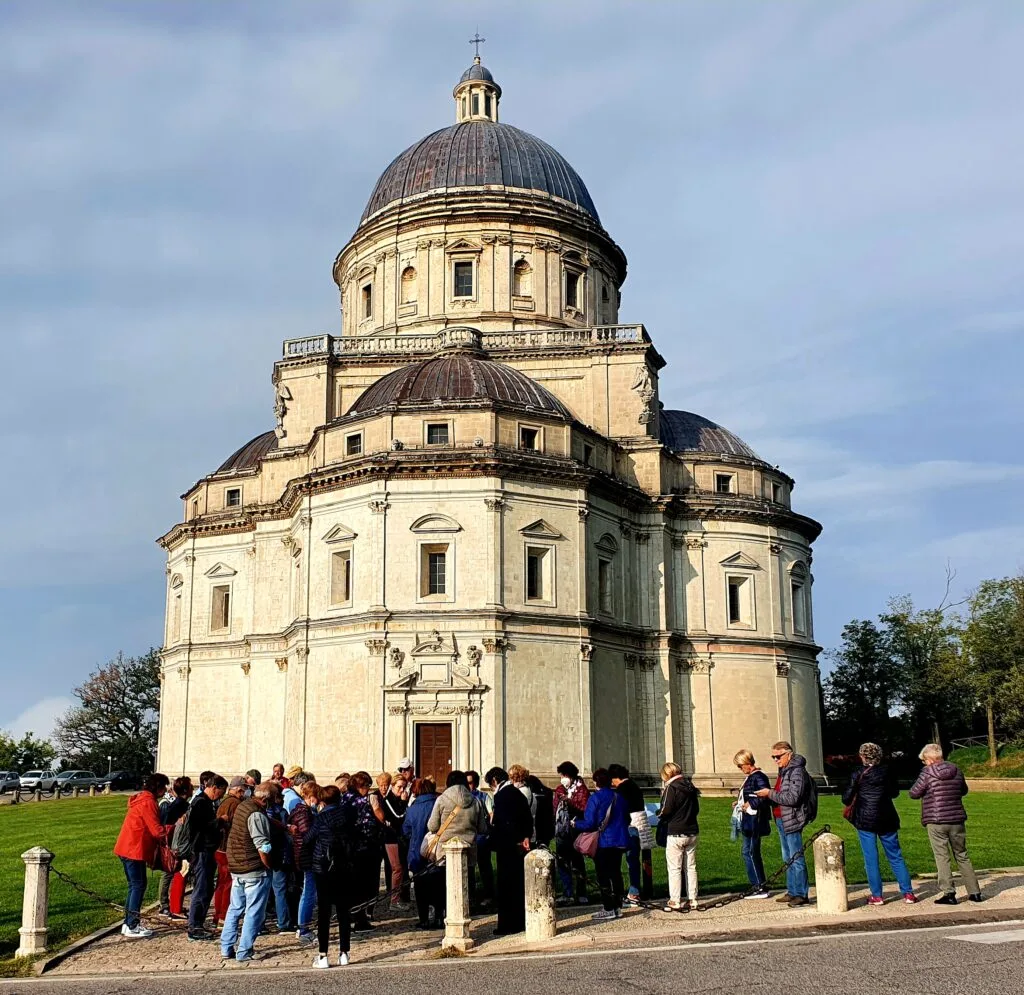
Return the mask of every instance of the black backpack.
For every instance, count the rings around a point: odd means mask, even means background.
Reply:
[[[193,860],[195,842],[190,824],[190,816],[193,809],[191,805],[175,824],[171,839],[171,848],[182,861]]]

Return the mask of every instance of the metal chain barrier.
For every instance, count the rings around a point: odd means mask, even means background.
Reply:
[[[786,872],[796,861],[798,857],[804,856],[806,852],[820,836],[831,831],[830,825],[826,824],[812,835],[803,845],[799,851],[783,864],[772,874],[768,876],[762,886],[750,886],[744,891],[710,902],[700,903],[700,911],[723,908],[748,897],[766,890],[770,890],[778,878]],[[639,901],[639,906],[649,911],[665,911],[662,904],[649,901]]]
[[[126,910],[124,905],[109,899],[80,883],[51,863],[50,872],[70,888],[82,894],[100,904],[115,910],[124,915]],[[140,920],[144,920],[156,926],[166,925],[152,915],[140,911]]]

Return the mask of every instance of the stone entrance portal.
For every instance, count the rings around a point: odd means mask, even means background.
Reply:
[[[415,768],[417,777],[430,777],[435,783],[440,791],[444,791],[447,775],[453,770],[453,728],[451,722],[417,723],[415,727]]]

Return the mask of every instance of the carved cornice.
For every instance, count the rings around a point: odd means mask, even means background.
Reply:
[[[501,512],[506,506],[506,501],[501,498],[485,498],[484,501],[487,510],[491,512]]]
[[[648,671],[652,671],[656,669],[658,665],[658,657],[642,656],[638,656],[638,664],[641,670]]]
[[[689,550],[701,550],[708,547],[708,543],[706,540],[695,538],[686,538],[685,541],[686,548]]]
[[[377,499],[369,502],[368,507],[373,514],[385,514],[390,506],[389,502],[385,499]]]
[[[637,654],[631,653],[626,653],[623,657],[626,669],[631,670],[637,669],[636,668],[640,658]]]

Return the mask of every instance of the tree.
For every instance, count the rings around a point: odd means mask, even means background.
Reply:
[[[843,628],[841,646],[829,654],[835,662],[834,670],[823,682],[826,722],[831,746],[842,752],[851,752],[865,740],[891,741],[900,722],[892,716],[901,694],[900,667],[893,653],[888,634],[870,620],[853,620]]]
[[[159,656],[154,648],[142,657],[126,657],[121,653],[106,665],[93,672],[85,683],[73,692],[81,703],[69,709],[58,721],[54,735],[58,751],[67,766],[106,770],[108,756],[112,766],[142,773],[151,771],[157,735],[157,714],[159,706]]]
[[[1024,685],[1024,575],[983,582],[969,599],[969,616],[963,635],[964,657],[964,676],[976,693],[986,713],[990,767],[997,763],[996,729],[998,713],[1005,720],[1020,721],[1022,705],[1018,696]]]
[[[30,769],[47,769],[55,759],[56,753],[53,745],[47,740],[36,739],[32,731],[25,733],[19,741],[0,730],[0,769],[8,769],[23,772]]]

